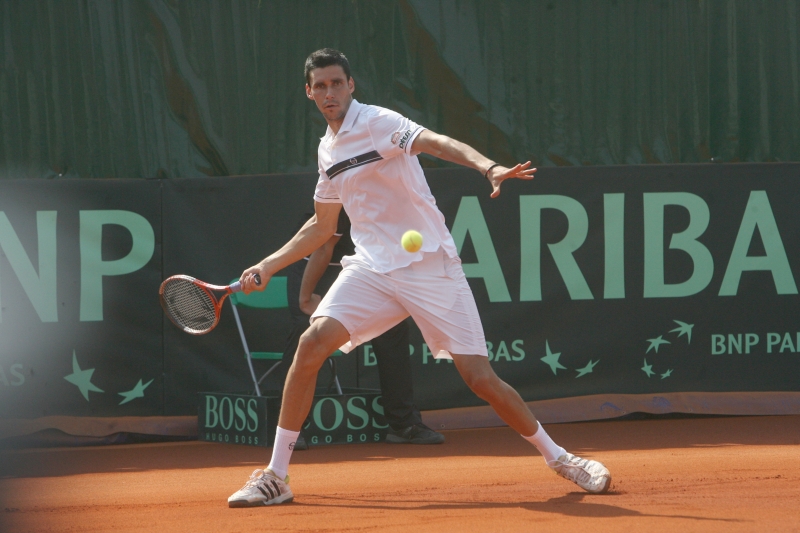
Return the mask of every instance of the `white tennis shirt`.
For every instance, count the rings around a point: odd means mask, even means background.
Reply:
[[[351,235],[355,248],[355,255],[343,258],[342,263],[357,262],[377,272],[383,273],[407,266],[422,259],[422,252],[434,252],[441,247],[451,258],[457,256],[457,249],[445,223],[444,217],[437,207],[417,157],[411,150],[413,140],[425,129],[402,115],[381,107],[361,104],[353,99],[338,134],[334,135],[329,126],[321,140],[318,151],[319,177],[314,196],[315,201],[323,203],[341,203],[351,221]],[[410,228],[419,231],[423,237],[423,246],[419,252],[409,253],[401,247],[401,237]]]

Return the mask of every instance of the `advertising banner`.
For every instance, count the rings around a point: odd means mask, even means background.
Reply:
[[[704,164],[540,169],[532,182],[506,182],[498,199],[489,199],[490,188],[475,171],[458,168],[427,171],[430,187],[453,235],[480,311],[493,369],[528,401],[606,395],[646,395],[740,393],[800,391],[800,305],[797,282],[800,271],[800,231],[794,211],[800,200],[800,164]],[[102,416],[197,414],[198,391],[245,391],[252,386],[240,336],[227,301],[218,327],[206,336],[189,336],[171,325],[158,306],[157,287],[166,276],[184,273],[215,284],[225,284],[286,242],[313,207],[314,174],[168,180],[126,180],[0,181],[0,417],[31,418],[49,415]],[[422,410],[481,405],[460,379],[452,362],[434,359],[418,330],[413,327],[409,344],[417,404]],[[242,311],[242,323],[251,350],[283,351],[290,322],[288,309],[280,307]],[[368,343],[336,360],[342,387],[379,389],[375,352]],[[277,388],[275,371],[264,384],[264,390]],[[323,368],[319,380],[324,385],[329,377]]]
[[[157,291],[162,269],[160,182],[141,180],[25,180],[0,182],[0,418],[33,418],[51,415],[108,416],[160,415],[163,411],[163,381],[162,316],[158,304]]]
[[[202,393],[198,393],[198,438],[203,441],[256,446],[271,446],[274,441],[280,404],[279,398],[214,392]]]
[[[477,299],[495,371],[529,400],[616,393],[656,395],[682,391],[798,391],[800,387],[800,300],[796,283],[800,272],[800,228],[794,211],[800,197],[799,164],[745,164],[540,169],[532,183],[507,183],[498,199],[489,200],[486,185],[457,170],[438,172],[430,184],[459,248],[466,273]],[[418,344],[416,362],[422,372],[415,376],[421,402],[434,408],[481,403],[443,369],[449,364],[435,361]]]
[[[380,391],[350,388],[344,388],[341,393],[328,393],[320,388],[315,396],[303,430],[304,436],[311,445],[372,443],[384,441],[389,426],[385,420]],[[281,401],[280,394],[262,396],[210,392],[198,394],[198,440],[222,443],[270,447],[274,442]]]

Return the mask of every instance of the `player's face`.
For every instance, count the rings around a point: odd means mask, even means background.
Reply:
[[[315,69],[310,72],[310,83],[306,84],[306,91],[308,98],[314,100],[318,108],[329,123],[343,121],[352,99],[352,94],[354,90],[354,82],[352,78],[348,79],[342,67],[338,65],[333,65],[327,67]]]

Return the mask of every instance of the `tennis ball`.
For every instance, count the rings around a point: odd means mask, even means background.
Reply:
[[[423,240],[422,235],[418,231],[412,230],[407,230],[403,235],[401,239],[401,243],[404,249],[408,252],[413,253],[418,251],[422,248]]]

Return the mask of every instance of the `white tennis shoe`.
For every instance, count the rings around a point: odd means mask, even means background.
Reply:
[[[251,474],[249,479],[242,488],[228,498],[228,503],[230,508],[241,507],[262,506],[288,503],[293,500],[293,494],[288,484],[289,477],[287,476],[285,480],[281,480],[269,471],[258,469]]]
[[[597,461],[584,459],[569,453],[567,453],[556,460],[548,462],[548,466],[558,475],[566,479],[575,483],[588,492],[596,494],[601,494],[607,492],[611,485],[611,475],[608,469],[604,465]]]

